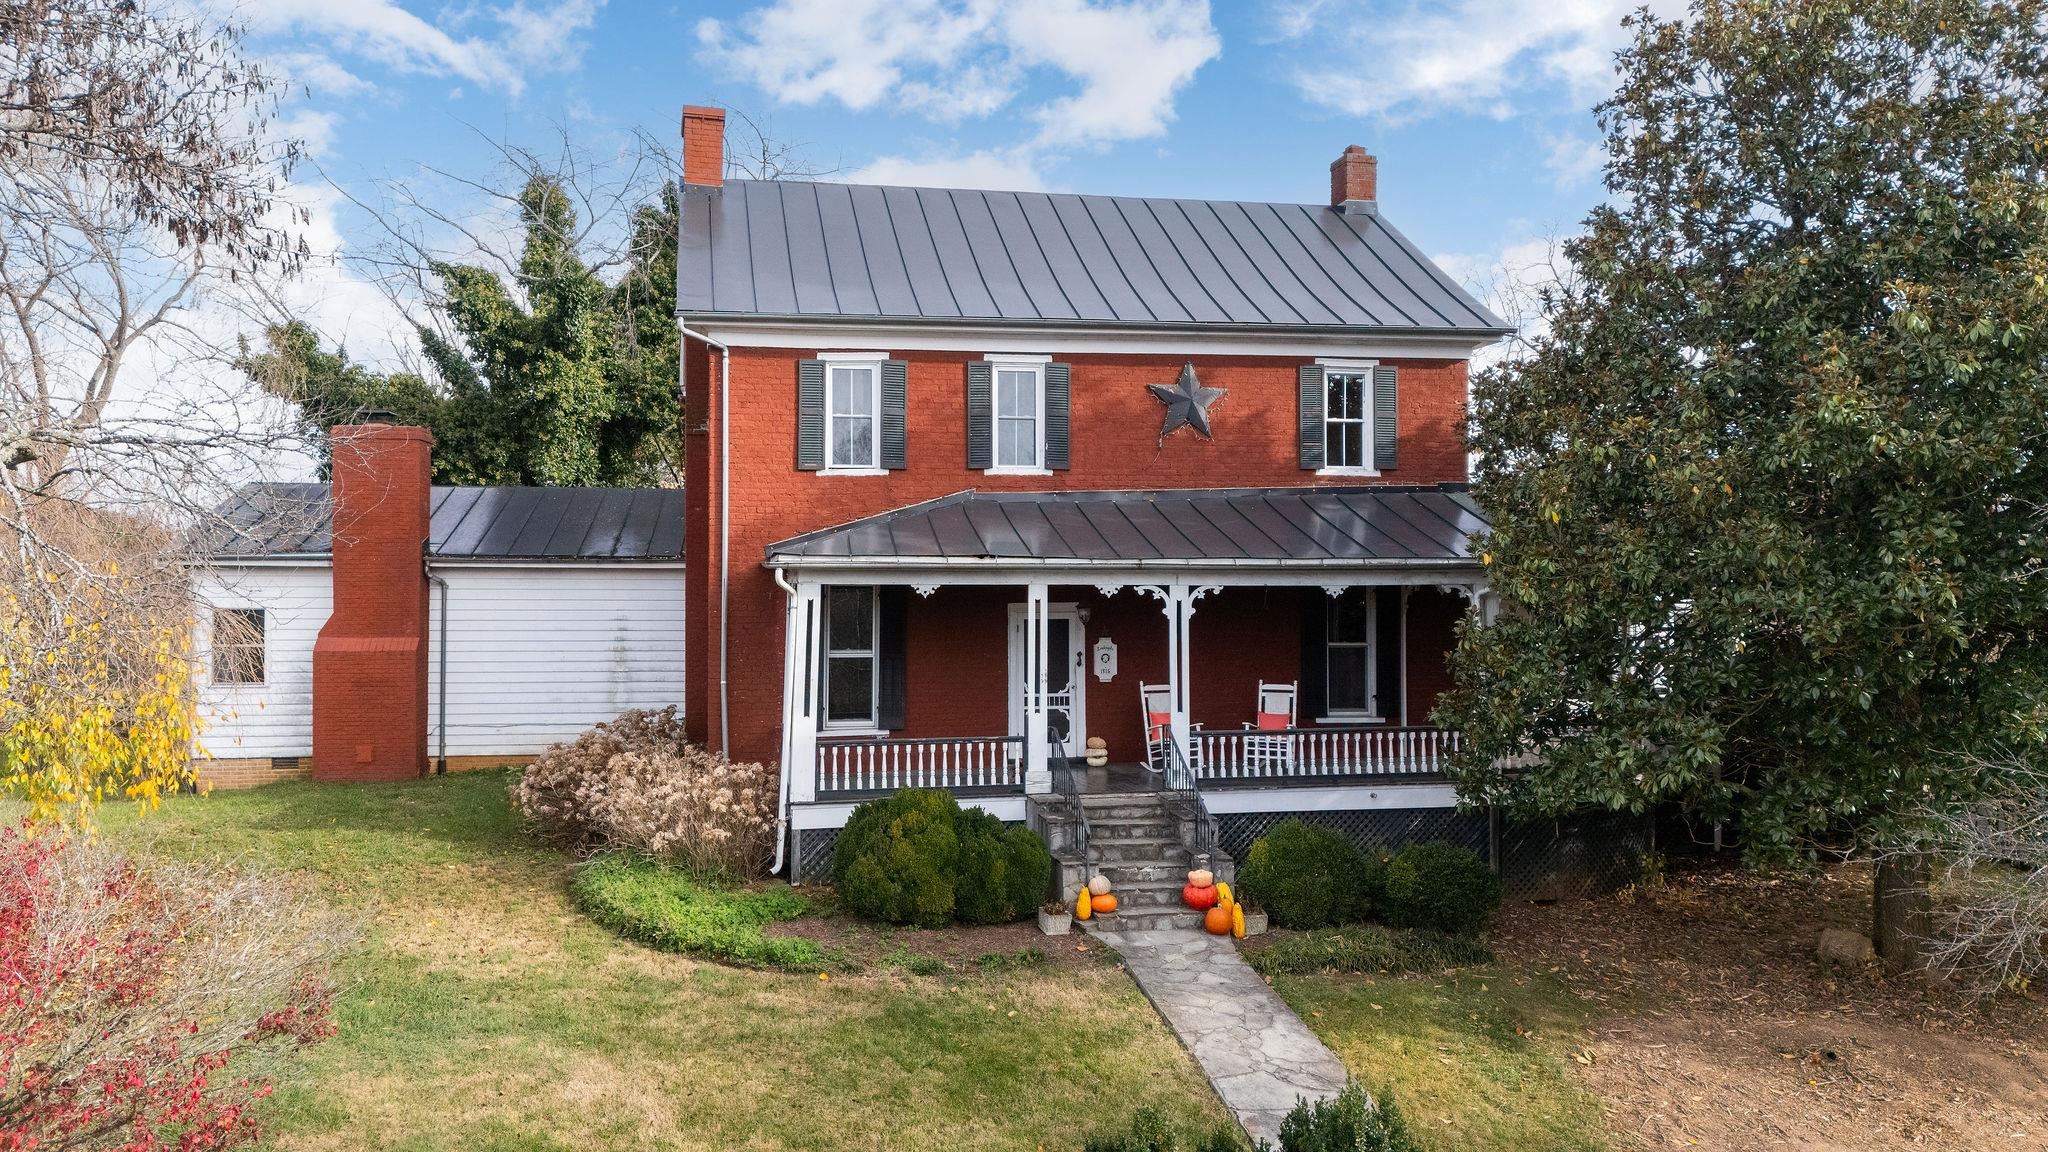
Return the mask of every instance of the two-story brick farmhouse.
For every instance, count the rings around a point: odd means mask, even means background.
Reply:
[[[1395,812],[1447,818],[1451,790],[1432,774],[1454,737],[1429,726],[1459,618],[1485,602],[1485,578],[1468,537],[1485,524],[1464,489],[1467,357],[1508,330],[1396,231],[1379,209],[1375,158],[1352,146],[1331,167],[1328,203],[1278,204],[723,179],[722,110],[684,111],[686,178],[679,265],[687,445],[686,712],[691,735],[738,758],[781,762],[798,877],[817,874],[853,802],[892,788],[935,785],[1049,832],[1069,868],[1078,849],[1055,825],[1071,791],[1162,792],[1198,824],[1222,822],[1226,848],[1286,812]],[[1080,772],[1092,737],[1107,768]]]

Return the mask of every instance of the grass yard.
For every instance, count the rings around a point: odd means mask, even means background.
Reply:
[[[1085,1135],[1145,1104],[1207,1127],[1226,1119],[1199,1072],[1127,977],[1112,965],[964,966],[922,977],[934,964],[870,966],[860,973],[797,974],[733,970],[639,947],[598,928],[568,904],[565,861],[520,836],[505,797],[509,775],[490,771],[395,785],[281,784],[250,792],[176,798],[146,818],[113,804],[102,815],[109,832],[149,852],[250,858],[308,874],[341,905],[362,910],[366,940],[345,968],[337,1038],[311,1051],[268,1108],[272,1146],[283,1149],[781,1149],[1078,1148]]]
[[[1413,1130],[1432,1152],[1586,1152],[1606,1148],[1602,1107],[1574,1069],[1578,1041],[1589,1019],[1588,1005],[1549,976],[1490,969],[1470,969],[1434,977],[1276,975],[1272,985],[1363,1083],[1390,1085]]]

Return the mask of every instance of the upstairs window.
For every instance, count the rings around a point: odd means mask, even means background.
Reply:
[[[828,366],[828,423],[829,469],[870,470],[878,467],[877,450],[880,438],[877,430],[879,362],[851,363],[829,362]]]
[[[257,685],[265,682],[265,609],[219,608],[213,611],[211,644],[212,682],[225,685]]]
[[[1325,374],[1325,402],[1324,439],[1326,468],[1367,470],[1372,467],[1372,442],[1368,432],[1370,421],[1371,375],[1365,371],[1342,371],[1332,369]]]
[[[996,469],[1038,470],[1043,467],[1042,435],[1043,423],[1042,365],[1011,365],[998,363],[995,368],[996,448],[994,465]]]

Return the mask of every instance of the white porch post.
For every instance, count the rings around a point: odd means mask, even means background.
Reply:
[[[788,597],[788,621],[786,629],[783,718],[785,757],[783,770],[789,774],[789,796],[792,802],[808,802],[816,799],[818,781],[817,746],[819,703],[819,656],[822,631],[820,585],[799,574],[794,581],[795,593]]]
[[[1042,581],[1027,584],[1025,651],[1025,689],[1024,716],[1025,732],[1024,789],[1027,794],[1044,794],[1052,791],[1047,701],[1047,664],[1049,644],[1049,585]]]

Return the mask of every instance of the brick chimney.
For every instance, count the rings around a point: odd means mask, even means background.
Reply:
[[[426,774],[427,750],[429,588],[425,573],[425,549],[430,527],[432,436],[426,429],[374,422],[331,429],[332,610],[314,645],[312,776],[321,780],[404,780]]]
[[[1351,144],[1331,166],[1331,206],[1350,211],[1372,212],[1376,210],[1376,188],[1377,160],[1361,146]]]
[[[719,187],[723,184],[725,109],[705,106],[684,106],[682,114],[684,185]]]

